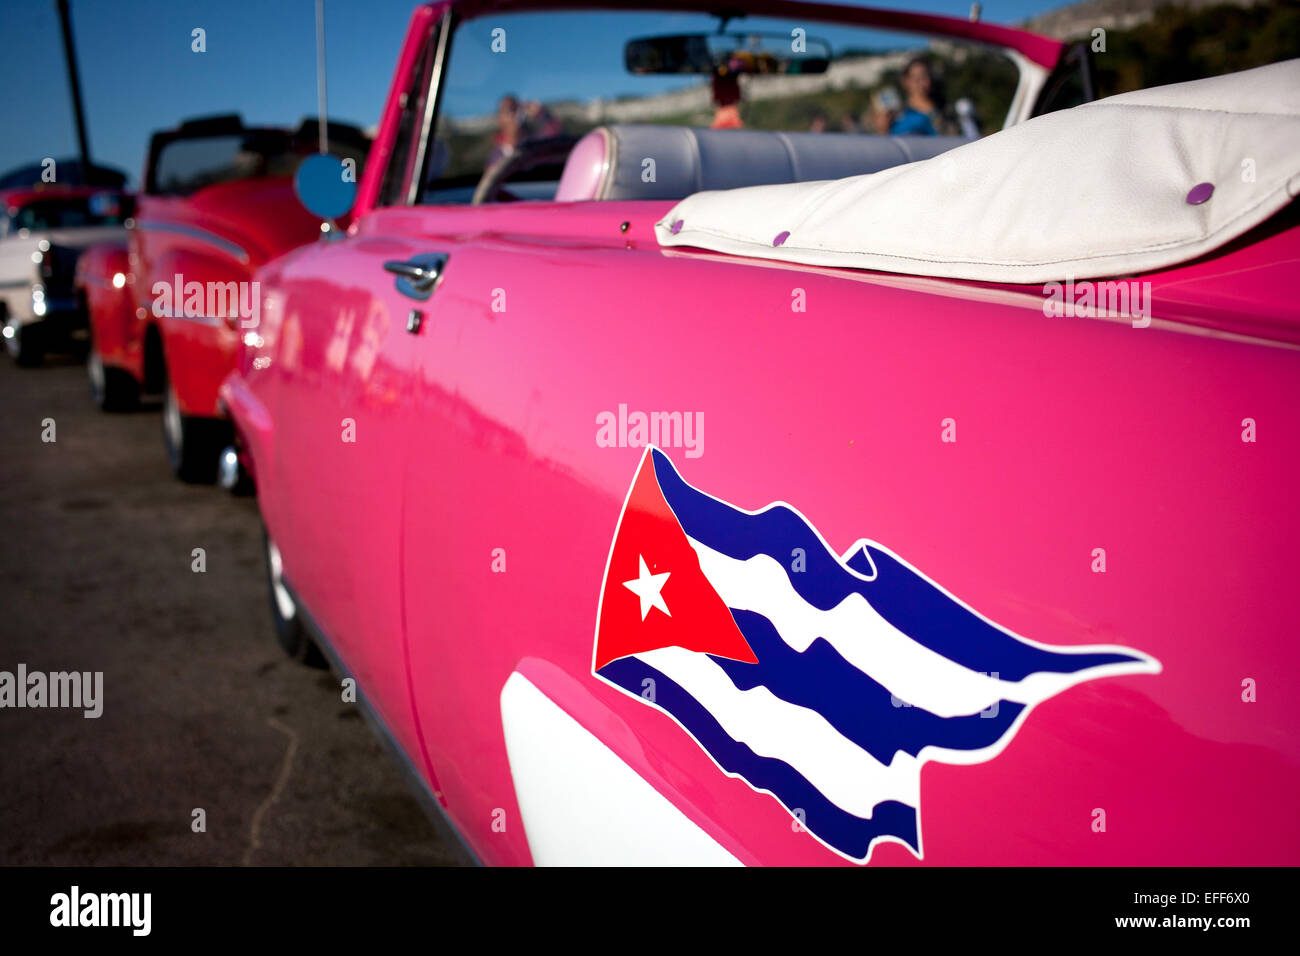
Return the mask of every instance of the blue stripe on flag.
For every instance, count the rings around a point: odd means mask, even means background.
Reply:
[[[819,637],[803,652],[796,651],[784,642],[769,620],[758,613],[732,609],[732,614],[758,659],[757,665],[711,656],[741,691],[761,685],[781,699],[819,713],[840,733],[887,766],[899,751],[916,756],[926,745],[958,750],[978,750],[998,742],[1024,708],[1022,704],[1002,701],[984,717],[979,714],[944,718],[916,706],[896,706],[891,692],[842,657],[830,643]]]
[[[805,827],[819,838],[854,860],[866,859],[872,840],[887,835],[899,838],[919,853],[917,809],[892,799],[875,805],[871,819],[862,819],[831,802],[801,774],[783,760],[757,755],[749,746],[730,737],[708,711],[671,679],[637,657],[625,657],[608,664],[597,673],[635,695],[641,697],[646,679],[654,680],[654,703],[677,719],[725,771],[740,775],[756,789],[771,791],[788,810],[802,809]]]
[[[837,606],[852,593],[860,593],[885,620],[915,641],[969,670],[1016,682],[1035,672],[1073,673],[1100,665],[1140,661],[1140,656],[1111,652],[1067,653],[1046,650],[1030,645],[974,614],[910,568],[874,548],[870,553],[879,573],[873,582],[865,582],[847,571],[802,517],[782,504],[752,516],[688,486],[662,452],[653,451],[656,478],[666,500],[687,535],[711,549],[740,561],[764,553],[781,565],[801,599],[824,611]],[[850,558],[849,565],[864,575],[872,570],[861,551]],[[803,550],[807,567],[799,573],[791,570],[792,554],[797,547]]]

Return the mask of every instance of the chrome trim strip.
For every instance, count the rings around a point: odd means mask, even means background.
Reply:
[[[207,230],[197,227],[157,220],[138,220],[135,225],[139,228],[174,233],[216,246],[246,264],[250,261],[250,255],[245,248],[234,242]]]
[[[165,313],[161,315],[154,315],[155,318],[164,319],[175,319],[194,322],[201,325],[213,327],[219,326],[225,320],[221,317],[202,315],[194,315],[183,313],[177,314],[173,314]]]
[[[442,93],[442,78],[449,53],[451,37],[455,27],[454,11],[449,7],[438,27],[439,31],[438,43],[425,101],[420,134],[415,143],[416,153],[411,170],[411,177],[407,185],[406,206],[418,205],[422,196],[430,151],[428,147]]]

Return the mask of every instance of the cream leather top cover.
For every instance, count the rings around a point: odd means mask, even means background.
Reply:
[[[1124,94],[1043,116],[926,160],[850,178],[697,193],[679,202],[655,228],[660,245],[692,247],[790,262],[977,280],[1032,283],[1153,271],[1209,252],[1269,218],[1300,192],[1300,58],[1230,75]]]

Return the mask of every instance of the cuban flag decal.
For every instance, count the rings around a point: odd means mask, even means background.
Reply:
[[[838,557],[798,511],[780,502],[756,512],[743,511],[686,484],[662,450],[648,446],[627,497],[610,552],[600,600],[593,658],[593,674],[673,718],[724,772],[775,798],[821,843],[850,860],[866,863],[877,841],[900,842],[921,858],[920,770],[927,760],[970,765],[992,759],[1006,746],[1034,705],[1082,681],[1124,674],[1160,672],[1158,661],[1121,646],[1049,646],[1026,640],[987,620],[888,551],[863,539]]]

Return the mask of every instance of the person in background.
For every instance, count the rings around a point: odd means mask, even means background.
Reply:
[[[873,94],[869,110],[863,115],[863,129],[872,131],[880,135],[888,135],[902,108],[898,92],[891,87],[886,87]]]
[[[522,117],[518,98],[507,93],[499,100],[497,112],[497,130],[493,138],[493,147],[489,155],[487,166],[490,166],[502,157],[514,151],[521,138]]]
[[[908,62],[900,78],[904,93],[904,108],[892,124],[889,131],[891,135],[936,135],[941,121],[942,104],[929,65],[923,58],[917,57]]]
[[[969,139],[980,138],[981,132],[979,121],[973,102],[968,98],[961,98],[956,101],[954,106],[961,135]]]
[[[529,140],[550,138],[563,135],[563,125],[544,105],[537,101],[521,102],[514,94],[506,94],[499,100],[497,112],[497,130],[493,137],[493,145],[487,161],[488,166],[509,155],[522,143]]]
[[[815,133],[822,133],[826,131],[827,125],[827,120],[824,113],[818,112],[813,118],[808,131]]]
[[[710,127],[714,129],[743,128],[744,124],[740,114],[739,105],[742,96],[739,81],[739,72],[728,65],[720,66],[714,73],[712,79],[712,97],[715,108],[714,117]]]
[[[526,133],[525,139],[545,139],[560,136],[564,132],[562,123],[539,101],[530,101],[525,104],[523,126]]]

